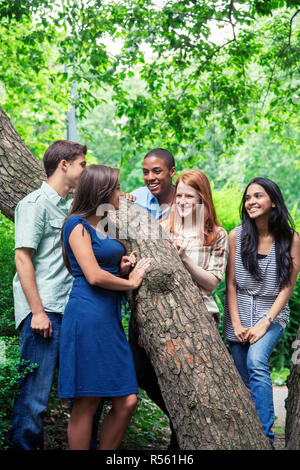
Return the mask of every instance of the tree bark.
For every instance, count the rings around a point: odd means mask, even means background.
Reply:
[[[131,210],[129,204],[125,203],[119,214],[119,236],[126,240],[129,251],[136,250],[139,257],[152,257],[151,267],[138,291],[128,295],[136,329],[156,372],[164,400],[171,418],[181,450],[269,449],[270,445],[263,431],[254,405],[249,392],[244,385],[224,344],[214,320],[208,312],[190,275],[182,263],[170,240],[162,238],[162,229],[146,210]]]
[[[244,385],[220,336],[214,321],[208,313],[196,287],[169,240],[161,238],[162,230],[159,224],[144,210],[140,210],[137,218],[135,211],[130,214],[130,208],[139,206],[125,202],[119,214],[119,225],[120,237],[126,239],[129,250],[137,250],[139,256],[153,258],[152,264],[140,288],[129,296],[129,301],[141,339],[155,369],[166,405],[173,423],[181,449],[185,450],[208,449],[270,449],[268,440],[263,432],[257,413],[249,392]],[[45,177],[41,163],[32,155],[13,128],[7,116],[0,109],[0,210],[12,220],[15,207],[19,200],[31,191],[37,188]]]
[[[46,177],[42,163],[34,156],[26,146],[12,125],[8,117],[0,106],[0,209],[3,214],[11,220],[14,220],[14,213],[15,207],[20,200],[29,193],[39,187],[41,183]]]
[[[292,357],[292,367],[287,381],[288,391],[288,396],[285,402],[286,412],[286,419],[285,434],[286,448],[289,450],[300,450],[300,326],[295,343],[295,351]]]

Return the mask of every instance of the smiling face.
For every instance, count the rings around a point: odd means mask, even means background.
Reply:
[[[165,162],[162,158],[156,157],[145,157],[143,164],[143,169],[144,181],[146,185],[153,195],[159,199],[159,197],[167,192],[172,190],[172,178],[176,171],[174,167],[170,169],[167,166]]]
[[[245,208],[248,214],[251,219],[257,219],[258,217],[265,216],[270,217],[272,209],[275,205],[271,200],[268,194],[262,186],[256,183],[252,183],[248,188],[246,192],[244,203]]]
[[[193,187],[186,184],[180,181],[177,186],[175,203],[176,201],[176,208],[178,213],[180,217],[185,218],[189,216],[194,215],[196,210],[197,204],[201,204],[201,198],[198,192]]]

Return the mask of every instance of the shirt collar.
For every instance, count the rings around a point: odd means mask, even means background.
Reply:
[[[44,181],[42,184],[41,188],[44,193],[46,194],[47,198],[51,199],[55,205],[58,205],[61,201],[63,202],[67,202],[72,198],[69,194],[66,199],[65,199],[58,194],[48,183]]]
[[[150,194],[149,197],[151,203],[155,203],[155,204],[159,205],[159,203],[156,197],[152,194],[150,190],[148,190]]]
[[[151,192],[147,186],[145,186],[145,187],[149,194],[149,198],[151,202],[156,202],[158,205],[159,203],[157,199]],[[172,185],[173,189],[175,186],[173,183]]]

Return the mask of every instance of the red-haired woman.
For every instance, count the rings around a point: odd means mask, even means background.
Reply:
[[[224,228],[219,225],[216,214],[209,182],[205,174],[199,170],[190,170],[179,175],[176,184],[175,193],[170,212],[169,217],[162,221],[162,226],[169,234],[185,266],[191,275],[200,292],[208,311],[212,314],[216,321],[220,322],[220,315],[219,310],[213,298],[212,293],[224,277],[228,255],[228,237]]]

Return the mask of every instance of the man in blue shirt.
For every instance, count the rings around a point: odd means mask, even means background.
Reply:
[[[176,172],[174,157],[170,152],[164,149],[158,148],[150,151],[144,158],[143,167],[143,171],[145,186],[133,191],[131,194],[136,198],[135,203],[145,208],[158,220],[169,211],[174,195],[175,189],[172,179]],[[145,349],[139,345],[138,334],[134,329],[132,321],[130,321],[129,330],[129,341],[133,354],[138,382],[139,387],[145,390],[150,399],[155,402],[164,413],[168,414],[161,392],[155,372],[150,360],[146,353]],[[174,430],[170,420],[171,434],[171,441],[168,450],[178,450],[179,448]]]
[[[150,151],[144,158],[143,167],[143,171],[145,186],[137,189],[130,193],[136,197],[135,203],[145,208],[158,220],[169,210],[174,194],[175,188],[172,183],[172,179],[176,172],[174,157],[170,152],[164,149],[158,148]]]

